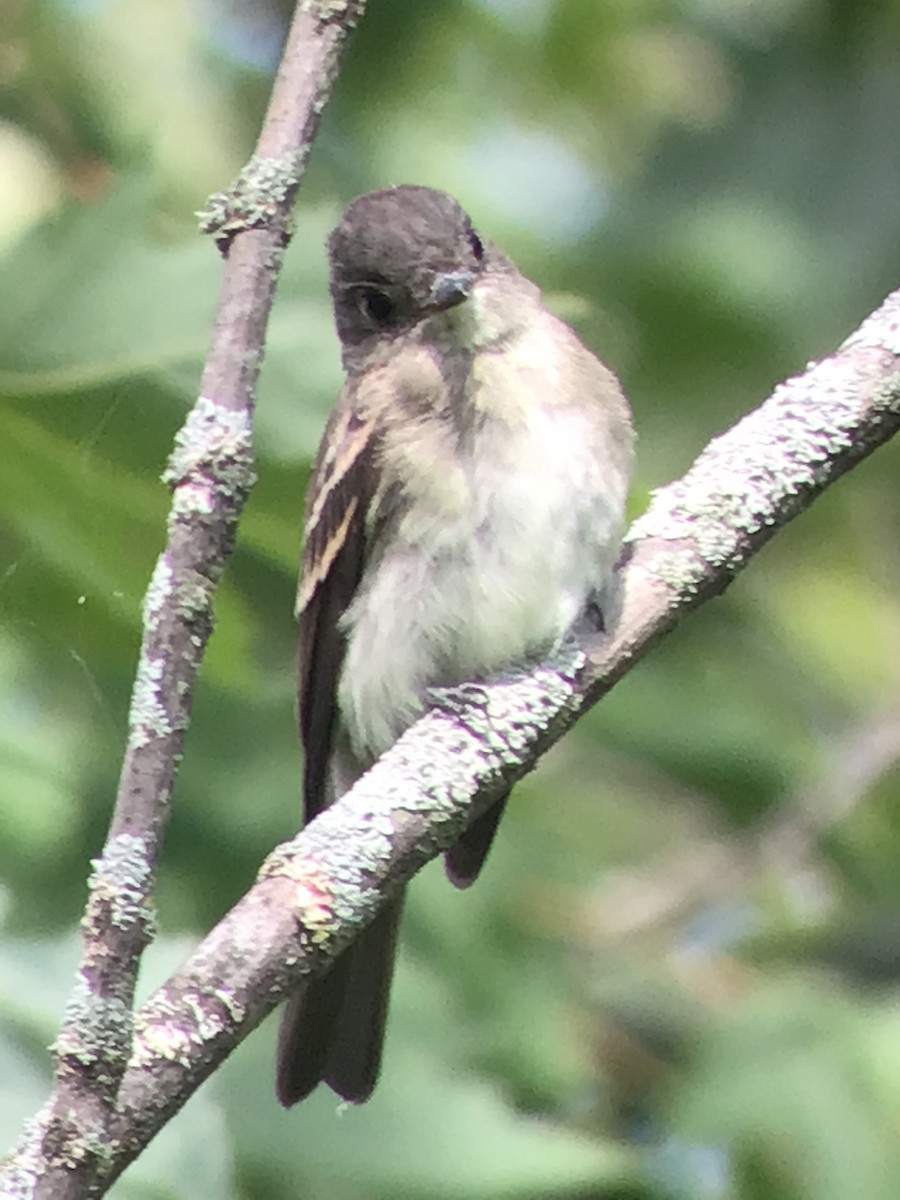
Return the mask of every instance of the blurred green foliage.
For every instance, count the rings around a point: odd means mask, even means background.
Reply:
[[[618,1197],[639,1200],[875,1200],[900,1195],[900,1021],[896,1002],[900,965],[900,516],[898,447],[888,447],[838,485],[770,546],[728,593],[672,634],[519,788],[483,882],[459,895],[430,867],[412,888],[383,1081],[370,1105],[341,1115],[329,1093],[286,1115],[272,1099],[272,1025],[249,1040],[114,1189],[117,1197],[374,1198]],[[623,377],[635,409],[641,444],[633,510],[785,376],[827,352],[896,284],[900,259],[900,8],[889,0],[428,0],[370,0],[300,194],[298,229],[272,323],[258,413],[259,478],[217,606],[218,622],[199,687],[159,883],[162,935],[143,972],[146,992],[250,883],[261,857],[297,823],[299,765],[293,706],[293,596],[307,468],[341,377],[327,299],[323,239],[343,204],[357,192],[406,180],[450,189]],[[47,1092],[51,1041],[73,974],[89,858],[100,850],[115,790],[145,587],[163,539],[168,496],[157,477],[197,386],[215,304],[220,263],[192,216],[251,152],[290,4],[271,0],[5,0],[0,15],[0,890],[0,1128],[7,1144]]]

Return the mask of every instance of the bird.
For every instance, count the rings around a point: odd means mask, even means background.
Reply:
[[[633,457],[634,434],[630,408],[616,377],[542,301],[541,292],[494,243],[481,237],[461,204],[443,191],[409,184],[366,193],[350,203],[329,239],[330,291],[346,380],[319,445],[306,497],[304,546],[298,591],[300,735],[304,750],[304,825],[342,794],[426,711],[434,694],[537,662],[555,650],[586,611],[609,623]],[[275,1093],[290,1108],[323,1082],[347,1102],[367,1101],[378,1080],[403,897],[391,901],[320,978],[306,981],[287,999],[279,1037]],[[505,794],[471,824],[446,854],[446,873],[458,888],[475,882],[506,804]]]

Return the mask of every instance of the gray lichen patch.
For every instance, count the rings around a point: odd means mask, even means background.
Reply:
[[[134,1067],[145,1067],[159,1060],[176,1063],[185,1068],[191,1065],[193,1048],[202,1040],[193,1034],[192,1030],[173,1013],[172,1019],[160,1018],[160,1014],[148,1012],[145,1007],[136,1023],[136,1039],[130,1065]]]
[[[149,631],[156,629],[160,616],[164,613],[173,588],[174,575],[166,555],[162,554],[157,560],[144,600],[143,608],[145,629]]]
[[[336,912],[333,883],[317,859],[314,847],[302,856],[295,855],[285,847],[277,847],[266,859],[259,870],[258,879],[279,878],[289,881],[291,885],[291,906],[299,925],[308,932],[315,943],[322,943],[332,936],[339,922]]]
[[[900,370],[884,379],[877,388],[875,399],[878,410],[888,415],[895,415],[900,414]]]
[[[135,1043],[130,1065],[134,1067],[145,1067],[159,1060],[176,1063],[186,1067],[190,1065],[195,1048],[213,1041],[229,1031],[234,1022],[240,1023],[245,1017],[245,1009],[234,996],[219,987],[208,992],[190,987],[173,997],[161,990],[138,1013],[135,1022]]]
[[[349,16],[351,26],[358,21],[359,0],[303,0],[301,7],[322,21],[337,21]]]
[[[84,970],[107,967],[107,944],[103,934],[104,929],[138,930],[142,943],[150,942],[156,931],[156,908],[151,896],[152,876],[149,851],[143,840],[130,834],[120,834],[109,841],[101,857],[96,859],[88,885],[90,895],[82,923],[86,932]],[[131,1000],[131,982],[127,974],[122,974],[122,985],[127,991],[127,999]]]
[[[84,1066],[93,1068],[92,1078],[105,1087],[111,1087],[120,1076],[129,1057],[133,1027],[133,1014],[126,1003],[95,995],[84,975],[79,975],[72,993],[67,1003],[62,1028],[53,1047],[60,1059],[74,1060]],[[107,1063],[111,1064],[108,1070],[96,1070]]]
[[[53,1116],[48,1123],[48,1139],[52,1146],[48,1165],[63,1167],[68,1170],[73,1170],[87,1163],[97,1163],[97,1174],[103,1176],[114,1158],[118,1148],[115,1140],[111,1139],[105,1127],[76,1109],[71,1109],[66,1113],[65,1122]]]
[[[173,597],[175,614],[188,624],[194,624],[199,621],[208,619],[212,613],[215,584],[213,579],[198,571],[184,570]]]
[[[188,481],[195,487],[211,487],[230,496],[247,494],[256,479],[253,459],[251,418],[247,410],[230,408],[202,395],[197,399],[178,435],[162,480],[178,490]],[[211,501],[195,497],[193,502],[208,506]]]
[[[120,834],[110,840],[99,858],[94,860],[92,876],[89,881],[90,901],[89,914],[95,905],[103,904],[107,921],[117,928],[123,930],[139,926],[150,936],[155,922],[155,910],[149,897],[153,877],[148,848],[144,839],[128,834]]]
[[[165,660],[145,654],[141,656],[138,666],[130,705],[129,722],[132,731],[131,746],[136,749],[146,745],[156,739],[171,736],[174,727],[167,707],[163,701],[161,688],[166,668]]]
[[[291,151],[280,157],[253,156],[227,189],[210,196],[205,209],[197,214],[200,220],[200,232],[214,236],[218,240],[227,239],[239,232],[252,228],[270,228],[288,219],[288,203],[301,178],[309,149],[305,147]]]

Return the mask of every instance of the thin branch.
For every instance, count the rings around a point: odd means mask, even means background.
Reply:
[[[198,400],[179,435],[165,477],[173,491],[167,546],[159,559],[145,599],[144,637],[132,698],[128,738],[113,818],[103,853],[94,864],[83,927],[84,955],[56,1046],[57,1070],[55,1093],[29,1133],[26,1157],[19,1158],[9,1195],[73,1198],[91,1194],[116,1158],[113,1135],[118,1090],[133,1048],[133,992],[141,955],[154,933],[153,883],[177,770],[190,715],[192,690],[213,625],[212,597],[234,543],[238,520],[253,482],[252,418],[266,327],[283,255],[290,239],[292,206],[347,37],[364,12],[365,0],[303,0],[297,8],[255,155],[228,192],[212,197],[202,228],[214,235],[225,257],[218,314]]]
[[[723,590],[763,544],[837,478],[894,435],[900,425],[900,291],[889,298],[835,354],[782,386],[757,410],[710,444],[684,478],[657,492],[649,510],[630,531],[628,561],[622,571],[621,611],[611,636],[566,645],[554,660],[529,673],[460,691],[420,720],[347,795],[269,857],[253,887],[136,1015],[135,1053],[122,1080],[105,1185],[117,1176],[213,1070],[306,973],[321,972],[377,910],[422,865],[452,843],[465,825],[489,805],[492,795],[530,770],[544,751],[686,614]]]

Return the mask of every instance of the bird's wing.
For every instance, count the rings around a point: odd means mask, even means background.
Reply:
[[[353,403],[353,387],[349,382],[327,425],[308,489],[304,547],[297,602],[300,623],[298,688],[301,737],[305,754],[304,779],[304,818],[307,823],[328,804],[327,784],[337,716],[337,690],[345,648],[345,638],[338,623],[353,597],[361,575],[365,555],[366,515],[373,477],[374,418]]]

